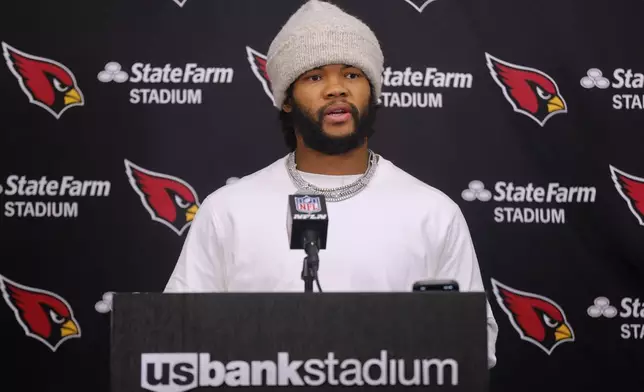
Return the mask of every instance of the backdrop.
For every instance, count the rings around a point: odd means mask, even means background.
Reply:
[[[339,0],[335,3],[363,19],[379,35],[386,58],[382,104],[372,148],[425,182],[444,191],[461,206],[472,231],[490,301],[499,324],[498,365],[492,372],[493,391],[587,391],[633,384],[643,386],[644,344],[644,189],[643,129],[644,57],[641,49],[643,2],[636,0],[593,1],[441,0]],[[5,358],[1,374],[3,390],[107,392],[110,295],[112,291],[163,291],[190,227],[185,211],[195,211],[206,196],[229,181],[258,170],[286,153],[263,62],[269,45],[287,18],[303,3],[299,0],[196,0],[46,1],[27,0],[3,3],[0,20],[3,61],[0,65],[0,209],[2,294],[0,320]]]

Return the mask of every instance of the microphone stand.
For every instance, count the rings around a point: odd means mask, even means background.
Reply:
[[[314,232],[307,230],[304,234],[304,249],[307,255],[303,260],[303,268],[301,274],[301,278],[304,280],[305,286],[304,292],[313,292],[313,282],[317,280],[317,272],[319,265],[319,258],[318,254],[319,250],[319,240]]]

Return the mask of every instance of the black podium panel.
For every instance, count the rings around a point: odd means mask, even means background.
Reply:
[[[131,392],[135,391],[172,392],[221,390],[249,391],[291,389],[306,391],[344,389],[370,391],[422,390],[427,391],[487,391],[488,378],[485,297],[483,293],[306,293],[115,294],[112,313],[111,388],[112,392]]]

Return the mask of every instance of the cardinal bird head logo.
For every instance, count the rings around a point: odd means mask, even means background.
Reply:
[[[637,219],[640,225],[644,226],[644,178],[638,177],[620,170],[609,164],[612,179],[617,190],[622,197],[627,203],[632,213]]]
[[[252,70],[255,75],[262,85],[264,90],[267,95],[271,100],[275,106],[274,98],[272,92],[271,86],[270,79],[267,72],[267,58],[266,56],[247,46],[246,48],[247,54],[247,58],[250,64]]]
[[[555,81],[548,75],[536,69],[517,65],[506,62],[486,53],[487,63],[494,80],[501,88],[505,96],[516,112],[526,115],[543,127],[553,115],[567,112],[567,106],[561,94]]]
[[[514,289],[503,284],[494,279],[491,279],[493,290],[499,305],[508,316],[511,323],[522,339],[532,343],[550,355],[556,347],[565,342],[571,342],[575,340],[573,331],[561,307],[550,299],[543,296]]]
[[[22,285],[12,281],[0,274],[0,289],[6,302],[14,312],[16,319],[24,330],[26,335],[40,341],[55,352],[62,343],[69,339],[81,337],[81,331],[78,322],[74,317],[72,309],[67,301],[55,293]]]
[[[125,163],[126,173],[133,188],[140,197],[141,201],[153,220],[162,223],[179,235],[183,234],[192,221],[199,208],[198,196],[193,188],[186,182],[176,177],[151,171],[138,166],[126,159]]]
[[[84,98],[73,73],[64,65],[52,60],[28,54],[12,47],[2,41],[3,54],[9,69],[17,79],[20,86],[29,99],[29,102],[45,109],[57,119],[61,117],[63,113],[71,107],[84,105]]]

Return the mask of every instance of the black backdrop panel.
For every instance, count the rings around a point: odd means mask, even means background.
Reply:
[[[642,3],[634,0],[599,1],[421,0],[337,0],[337,4],[366,21],[379,36],[386,58],[382,105],[372,147],[418,178],[444,191],[461,206],[471,228],[492,307],[499,323],[498,364],[492,371],[492,391],[595,390],[629,384],[642,385],[644,270],[644,187],[643,130],[644,56],[640,48]],[[303,1],[244,1],[150,0],[95,2],[72,0],[48,2],[28,0],[3,4],[0,19],[3,62],[0,66],[0,144],[0,220],[4,303],[0,307],[4,351],[11,354],[1,376],[8,389],[51,391],[107,391],[110,291],[162,291],[190,227],[175,212],[197,207],[207,195],[230,180],[251,173],[285,154],[269,84],[256,68],[282,24]],[[509,295],[523,303],[540,303],[554,313],[527,323],[504,299]],[[181,196],[147,204],[134,179],[142,177]],[[558,316],[572,334],[554,346],[538,333]],[[38,301],[58,310],[57,317],[28,318]],[[67,326],[65,337],[53,335],[58,321]]]

